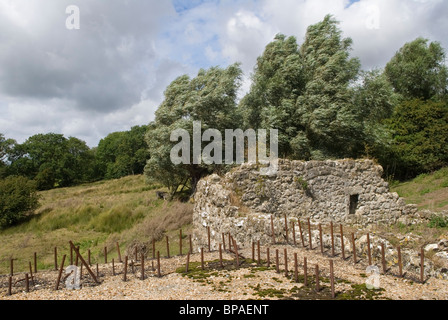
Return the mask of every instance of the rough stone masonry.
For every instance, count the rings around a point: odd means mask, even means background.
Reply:
[[[222,233],[231,233],[238,242],[247,243],[260,240],[262,244],[271,241],[271,216],[274,217],[275,235],[279,240],[283,235],[285,214],[289,221],[311,219],[311,223],[340,223],[364,227],[370,224],[391,224],[405,220],[418,214],[416,206],[407,204],[395,193],[390,192],[388,184],[381,178],[383,171],[382,167],[371,160],[335,160],[303,162],[280,159],[277,172],[270,176],[260,174],[260,166],[255,164],[245,164],[232,170],[223,177],[212,175],[203,179],[198,183],[193,217],[195,245],[200,246],[208,246],[207,228],[210,228],[212,250],[216,249],[222,240]]]

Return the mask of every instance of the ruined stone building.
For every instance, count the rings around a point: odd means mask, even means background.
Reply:
[[[271,215],[274,219],[275,229],[280,236],[284,228],[284,216],[290,221],[311,219],[313,223],[326,223],[330,222],[362,226],[381,223],[392,224],[417,212],[416,207],[405,203],[396,193],[391,193],[387,182],[382,179],[383,168],[370,160],[335,160],[303,162],[299,161],[279,160],[278,171],[270,176],[262,175],[257,165],[243,165],[234,169],[223,177],[212,175],[200,181],[197,188],[193,220],[195,231],[195,239],[199,244],[208,242],[206,230],[209,226],[212,236],[212,245],[216,246],[221,240],[221,234],[229,232],[243,242],[255,239],[266,242],[270,240],[271,228]]]

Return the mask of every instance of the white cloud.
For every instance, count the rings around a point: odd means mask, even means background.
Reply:
[[[240,62],[243,64],[243,69],[254,63],[254,59],[263,52],[265,45],[271,41],[275,35],[275,32],[268,23],[263,22],[255,13],[247,10],[239,10],[232,16],[227,21],[225,33],[221,38],[221,43],[223,56],[227,58],[229,61]]]
[[[164,90],[169,83],[182,74],[196,75],[199,68],[241,62],[244,75],[240,96],[249,90],[251,73],[258,57],[277,33],[295,36],[300,44],[303,40],[308,26],[322,20],[326,14],[332,14],[340,21],[344,36],[353,38],[353,56],[360,57],[364,68],[383,67],[400,47],[420,36],[441,42],[443,47],[448,50],[446,31],[448,27],[448,0],[363,0],[350,4],[349,0],[260,0],[196,1],[193,6],[185,6],[176,0],[177,13],[170,1],[118,0],[111,2],[100,0],[0,0],[0,132],[21,141],[36,133],[55,132],[79,137],[92,146],[110,132],[129,129],[132,125],[145,124],[154,119],[154,111],[162,101]],[[69,32],[65,27],[65,7],[73,4],[81,8],[81,30]]]

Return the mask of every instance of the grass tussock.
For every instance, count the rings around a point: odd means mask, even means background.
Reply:
[[[165,214],[146,218],[138,227],[139,231],[147,238],[151,239],[155,239],[157,241],[161,240],[165,233],[169,230],[179,230],[182,226],[191,224],[193,216],[193,204],[189,203],[175,202],[169,205],[165,203],[161,210],[165,212]]]

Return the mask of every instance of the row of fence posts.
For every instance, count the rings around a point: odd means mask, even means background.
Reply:
[[[69,252],[70,265],[78,265],[81,260],[80,271],[81,278],[83,273],[83,268],[85,268],[91,276],[95,283],[99,284],[99,266],[96,262],[96,276],[90,267],[92,266],[91,257],[91,250],[87,249],[87,262],[79,252],[80,248],[78,245],[76,248],[72,241],[70,241],[70,254]],[[37,252],[34,252],[34,274],[33,272],[31,262],[29,262],[29,273],[25,273],[25,278],[13,281],[14,271],[14,258],[10,259],[10,274],[8,278],[8,290],[7,295],[12,295],[12,287],[20,282],[25,281],[25,291],[30,292],[30,280],[34,287],[35,284],[35,276],[38,272],[37,265]],[[58,248],[54,246],[54,270],[58,272],[55,288],[55,291],[59,289],[61,280],[63,280],[62,275],[67,257],[64,253],[60,266],[58,262]],[[116,242],[116,248],[118,256],[118,261],[123,264],[123,281],[127,281],[128,265],[129,265],[134,269],[135,264],[138,260],[138,251],[135,247],[135,258],[134,262],[129,263],[129,256],[125,257],[124,262],[122,259],[119,242]],[[156,242],[153,238],[152,243],[152,258],[158,262],[155,268],[152,260],[152,271],[157,271],[157,276],[161,278],[160,257],[160,251],[156,251],[155,246]],[[140,253],[141,280],[145,280],[145,257],[144,253]],[[181,229],[179,232],[179,255],[183,255],[183,235]],[[166,235],[166,247],[167,257],[170,258],[170,248],[169,237]],[[103,250],[104,259],[104,263],[108,264],[108,251],[106,246]],[[192,236],[189,234],[189,253],[193,251],[192,240]],[[112,259],[112,274],[116,276],[115,265],[115,259]]]
[[[235,268],[238,269],[240,265],[239,257],[240,256],[237,243],[230,233],[228,233],[228,251],[235,254]],[[256,261],[259,266],[262,264],[261,257],[261,250],[260,241],[252,242],[252,261]],[[335,299],[335,289],[334,266],[333,260],[329,259],[330,277],[330,283],[331,297]],[[317,263],[314,267],[315,288],[316,292],[321,291],[320,280],[321,272]],[[224,233],[222,233],[223,242],[218,245],[220,268],[224,268],[222,256],[223,250],[226,251],[226,237]],[[298,271],[299,268],[298,257],[297,253],[294,253],[294,279],[297,284],[299,282]],[[304,277],[304,285],[309,286],[308,275],[308,267],[307,258],[304,257],[303,267]],[[289,278],[288,257],[287,248],[284,248],[284,258],[285,276]],[[277,273],[280,273],[280,265],[279,250],[276,248],[275,255],[275,268]],[[271,267],[270,247],[266,247],[266,267]],[[201,259],[201,269],[205,270],[204,252],[204,248],[200,247]],[[190,260],[190,252],[188,252],[186,262],[185,271],[187,274],[190,270],[189,266]],[[209,241],[208,244],[209,252],[211,252],[210,247],[210,237],[208,237]],[[255,251],[257,251],[257,259],[255,256]]]
[[[312,242],[311,222],[309,218],[307,219],[308,233],[308,247],[305,243],[303,232],[302,224],[300,220],[297,221],[302,247],[307,247],[311,250],[314,250]],[[420,282],[425,283],[424,268],[424,262],[425,256],[423,246],[420,251]],[[335,248],[334,226],[333,222],[330,222],[331,252],[331,257],[336,257]],[[388,272],[385,256],[385,248],[384,243],[381,243],[381,259],[382,273],[385,274]],[[401,251],[401,247],[397,245],[398,267],[399,272],[398,276],[401,278],[404,277]],[[344,233],[342,224],[340,224],[341,252],[341,258],[345,261],[347,258],[345,252]],[[356,249],[355,234],[351,232],[351,239],[353,263],[356,265],[358,262]],[[366,233],[367,243],[367,252],[368,266],[372,265],[372,254],[371,249],[370,234]],[[321,254],[324,254],[323,239],[322,225],[318,224],[320,247]],[[271,231],[272,243],[276,244],[273,216],[271,214]],[[288,225],[287,218],[285,214],[285,235],[286,243],[289,244]],[[293,246],[297,245],[295,229],[295,223],[291,221],[293,238]]]
[[[235,239],[228,233],[229,245],[229,250],[236,254],[235,261],[236,266],[239,266],[239,260],[238,248]],[[335,246],[334,225],[332,221],[330,224],[331,250],[331,257],[336,257]],[[345,249],[344,236],[344,232],[342,224],[340,225],[341,256],[342,260],[347,260]],[[356,249],[355,234],[351,232],[352,252],[353,262],[355,265],[359,262]],[[424,249],[421,247],[420,258],[420,282],[425,283],[424,270]],[[385,274],[388,272],[385,256],[385,248],[384,243],[381,243],[381,259],[382,273]],[[332,298],[335,296],[334,287],[334,262],[330,259],[330,281]],[[255,245],[257,245],[257,263],[261,264],[260,247],[260,241],[252,243],[252,260],[255,261]],[[370,234],[367,233],[367,256],[369,267],[373,261],[372,256]],[[398,260],[399,278],[404,277],[403,271],[401,251],[401,247],[397,245]],[[312,236],[310,219],[307,219],[308,225],[308,248],[313,251]],[[319,229],[320,251],[324,255],[322,224],[317,225]],[[219,245],[220,266],[223,267],[222,258],[222,245],[225,250],[225,236],[222,232],[222,241]],[[304,236],[301,222],[299,219],[298,224],[302,246],[307,247],[304,240]],[[319,271],[319,266],[315,264],[316,286],[318,292],[320,286],[318,277]],[[286,215],[285,217],[285,238],[287,243],[289,243],[288,226]],[[271,215],[271,234],[273,241],[276,245],[273,219]],[[286,276],[288,275],[288,271],[287,248],[284,249]],[[295,228],[295,224],[292,223],[293,244],[297,245]],[[304,258],[305,285],[307,285],[307,259]],[[279,273],[279,253],[277,248],[276,253],[276,269]],[[266,249],[268,268],[270,265],[270,248]],[[295,264],[295,278],[297,282],[297,255],[296,253],[294,258]],[[210,227],[207,227],[208,241],[208,248],[210,252]],[[204,268],[203,253],[203,248],[201,248],[201,267]],[[188,255],[186,270],[188,273],[188,265],[189,257]],[[231,250],[233,244],[235,250]]]
[[[73,252],[76,252],[76,266],[79,262],[78,259],[82,260],[81,269],[81,275],[83,265],[89,272],[96,283],[99,283],[89,266],[91,266],[91,255],[90,248],[87,252],[87,263],[79,253],[79,247],[75,247],[70,240],[70,265],[73,265]],[[58,267],[58,254],[57,247],[54,247],[54,260],[55,270],[59,269],[59,273],[56,288],[58,289],[66,257],[64,254],[63,260],[60,267]],[[236,264],[239,265],[239,259],[238,248],[235,240],[229,233],[228,236],[229,251],[236,253]],[[29,279],[34,283],[34,277],[31,262],[29,262],[30,274],[26,273],[24,279],[17,280],[15,284],[25,280],[26,291],[29,292]],[[152,242],[152,252],[154,261],[157,257],[157,273],[159,277],[161,276],[160,269],[160,251],[155,251],[155,239]],[[8,290],[8,294],[11,295],[12,279],[14,272],[14,259],[10,259],[10,273]],[[330,223],[331,233],[331,256],[335,258],[334,229],[333,221]],[[346,261],[344,242],[343,226],[340,224],[341,246],[341,258]],[[398,257],[399,277],[404,277],[403,272],[400,245],[397,248]],[[354,233],[351,234],[353,258],[354,264],[358,264]],[[420,255],[421,257],[421,264],[420,281],[424,284],[424,251],[422,247]],[[372,259],[369,233],[367,233],[367,255],[369,265],[372,265]],[[308,249],[313,250],[311,227],[310,219],[308,218]],[[382,266],[383,274],[387,273],[385,258],[385,253],[384,244],[381,244]],[[301,221],[299,219],[298,224],[301,242],[303,247],[307,247],[305,243]],[[322,225],[319,223],[320,249],[322,254],[324,253],[323,242]],[[273,244],[277,243],[275,236],[273,218],[271,214],[271,233]],[[287,243],[289,243],[289,234],[287,218],[285,214],[285,238]],[[183,256],[182,247],[183,239],[182,230],[180,230],[179,239],[179,254]],[[210,227],[207,227],[208,251],[211,252],[211,246]],[[293,245],[297,245],[295,226],[294,222],[292,222]],[[170,250],[169,237],[166,235],[166,245],[167,257],[170,258]],[[128,260],[127,255],[125,259],[123,280],[126,281]],[[37,274],[37,253],[34,251],[34,274]],[[191,234],[189,237],[189,245],[188,258],[193,251]],[[119,261],[122,262],[121,254],[118,241],[116,245]],[[141,259],[142,269],[142,279],[144,279],[144,258]],[[107,246],[104,249],[104,262],[107,263]],[[224,233],[222,233],[224,250],[225,250],[226,243]],[[115,274],[115,261],[112,259],[113,274]],[[135,261],[137,261],[137,247],[135,253]],[[96,267],[97,271],[97,275],[99,275],[97,263]],[[222,256],[221,248],[219,256]],[[231,250],[233,245],[234,251]],[[203,256],[203,248],[201,252]]]

